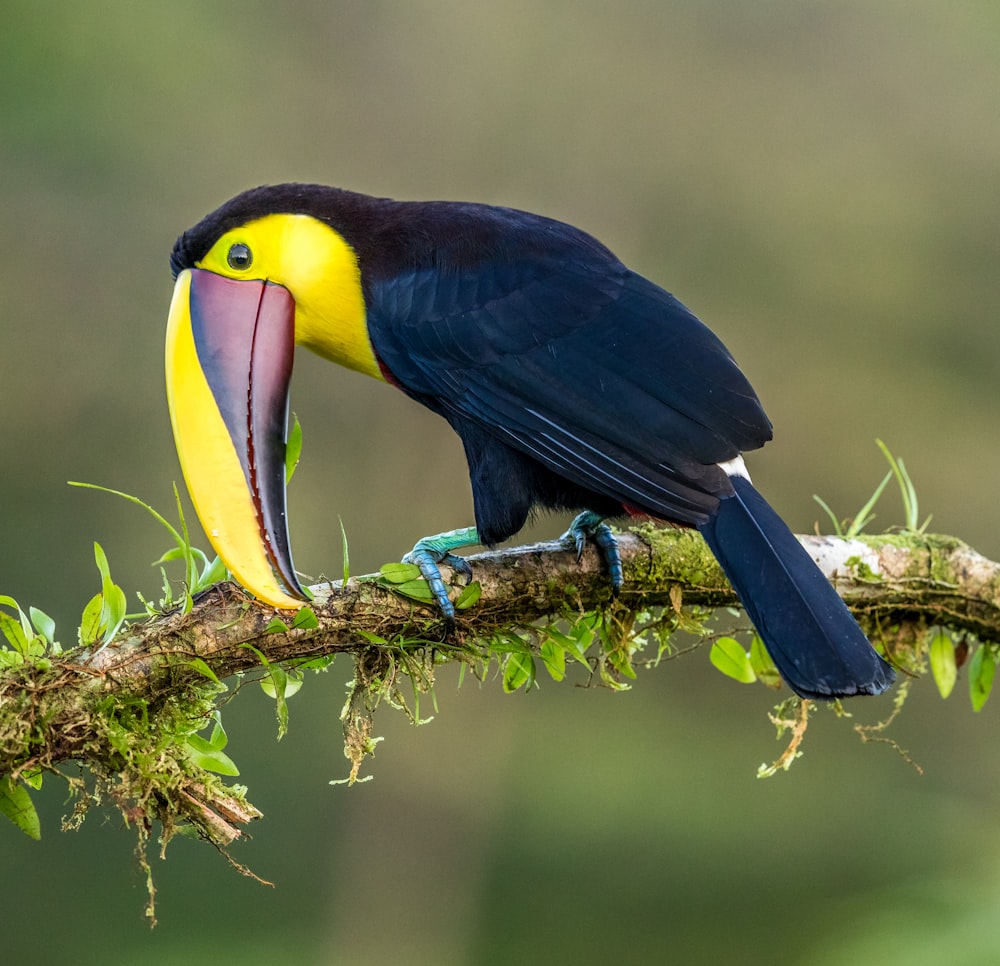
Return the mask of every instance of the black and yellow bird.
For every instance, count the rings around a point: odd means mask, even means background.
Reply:
[[[175,287],[167,334],[168,399],[180,460],[196,510],[215,549],[245,587],[274,607],[297,607],[305,597],[292,565],[286,520],[284,460],[288,394],[295,344],[393,385],[446,419],[464,443],[474,498],[475,526],[422,540],[407,557],[421,567],[447,616],[453,613],[437,564],[469,569],[452,551],[469,544],[493,545],[518,532],[535,508],[578,510],[569,533],[581,549],[586,539],[598,542],[615,583],[621,583],[620,561],[606,518],[643,515],[700,530],[739,595],[783,678],[801,696],[822,698],[880,693],[895,677],[801,545],[751,484],[741,454],[771,439],[771,426],[754,391],[720,340],[673,296],[628,268],[595,238],[567,224],[518,210],[470,203],[400,202],[323,186],[290,184],[250,189],[220,207],[178,238],[171,257]]]

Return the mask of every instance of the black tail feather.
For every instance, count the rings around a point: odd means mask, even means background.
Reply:
[[[718,513],[700,530],[740,598],[783,679],[802,697],[825,699],[863,694],[879,694],[891,685],[896,675],[893,670],[874,650],[837,593],[788,528],[745,477],[732,476],[735,495],[721,500]]]

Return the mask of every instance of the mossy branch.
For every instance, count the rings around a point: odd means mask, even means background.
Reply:
[[[0,679],[0,776],[14,775],[42,759],[46,764],[89,757],[94,735],[79,712],[90,703],[112,696],[125,701],[141,700],[151,709],[200,687],[206,680],[200,661],[219,679],[261,666],[261,656],[273,664],[342,653],[368,655],[394,646],[373,644],[371,640],[461,643],[528,626],[570,610],[584,612],[610,603],[609,587],[596,553],[588,548],[581,560],[554,541],[469,557],[483,594],[477,606],[461,612],[451,633],[432,608],[420,606],[365,577],[313,586],[316,627],[278,632],[267,629],[275,610],[258,605],[233,584],[223,583],[199,596],[189,614],[174,613],[127,628],[116,641],[98,650],[70,651],[44,668],[31,665],[4,670]],[[899,534],[842,539],[820,535],[800,538],[859,619],[869,628],[904,623],[943,624],[986,641],[1000,641],[1000,566],[950,536]],[[649,527],[619,536],[626,583],[618,603],[630,611],[686,605],[716,608],[739,605],[716,562],[696,533]],[[11,735],[30,730],[33,753],[26,760],[24,744]]]
[[[275,610],[257,604],[235,585],[224,582],[197,596],[189,613],[179,611],[126,627],[104,647],[81,648],[0,669],[0,792],[8,791],[7,810],[17,807],[17,785],[69,761],[78,762],[97,781],[94,789],[73,778],[85,804],[96,794],[110,796],[139,832],[141,857],[154,819],[162,822],[164,846],[178,824],[188,824],[222,851],[239,833],[240,825],[259,815],[238,787],[226,786],[192,750],[190,736],[213,722],[225,677],[293,665],[330,655],[352,653],[356,663],[355,684],[344,713],[347,752],[356,770],[371,747],[371,711],[381,697],[396,695],[392,681],[399,670],[413,679],[448,660],[466,660],[498,635],[516,644],[519,631],[602,609],[616,615],[617,626],[630,627],[636,615],[660,608],[671,614],[737,605],[737,600],[703,541],[693,532],[649,526],[619,536],[626,586],[614,603],[597,554],[589,548],[580,561],[560,543],[545,543],[482,554],[469,559],[483,591],[476,606],[460,611],[455,628],[447,627],[435,610],[394,593],[376,576],[313,586],[315,625],[293,628],[274,623]],[[802,541],[872,636],[905,672],[923,668],[928,626],[946,625],[958,639],[967,634],[984,643],[1000,641],[1000,567],[953,538],[910,532],[848,539],[808,535]],[[218,762],[225,733],[208,751]]]

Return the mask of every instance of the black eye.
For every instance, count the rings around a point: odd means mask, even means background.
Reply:
[[[227,257],[228,264],[233,270],[242,271],[248,269],[251,265],[253,261],[253,256],[249,247],[243,243],[235,243],[229,250]]]

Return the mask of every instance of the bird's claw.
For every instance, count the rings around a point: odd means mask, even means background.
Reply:
[[[444,561],[448,555],[438,558],[436,552],[416,548],[403,557],[403,562],[416,565],[427,583],[440,610],[448,622],[453,622],[455,618],[455,610],[448,593],[448,589],[442,577],[439,567],[439,563]]]
[[[463,577],[467,581],[471,581],[473,577],[473,571],[471,566],[464,557],[450,553],[448,553],[438,562],[449,567],[456,573]]]
[[[447,621],[452,624],[455,619],[455,609],[440,571],[440,565],[444,564],[467,580],[471,580],[473,576],[472,568],[466,559],[451,552],[454,548],[479,543],[479,537],[475,528],[464,528],[419,540],[411,551],[402,558],[404,563],[416,565],[427,583],[440,610]]]
[[[578,562],[581,558],[588,540],[594,543],[602,560],[608,568],[613,593],[617,595],[624,583],[623,570],[619,546],[611,528],[604,522],[602,517],[592,511],[584,511],[574,518],[568,530],[561,539],[575,548]]]

